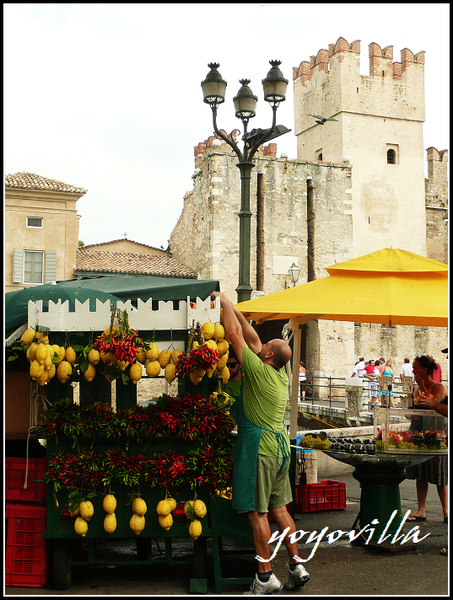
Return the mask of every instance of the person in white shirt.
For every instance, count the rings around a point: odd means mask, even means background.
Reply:
[[[413,382],[414,382],[414,376],[412,368],[412,365],[409,358],[405,358],[404,360],[404,364],[402,366],[400,370],[400,375],[401,383],[403,380],[403,376],[410,377],[411,377]]]
[[[360,357],[358,362],[355,365],[351,377],[356,377],[363,378],[365,370],[365,364],[364,357]]]

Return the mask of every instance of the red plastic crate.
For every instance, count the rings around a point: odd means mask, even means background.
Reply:
[[[296,486],[296,504],[298,512],[311,512],[327,510],[341,510],[346,508],[346,494],[345,483],[332,480],[324,480],[318,483],[314,483],[303,486]]]
[[[46,484],[42,481],[46,468],[46,458],[28,458],[28,472],[27,476],[26,489],[24,489],[27,464],[27,459],[19,457],[5,457],[5,501],[10,502],[37,503],[41,504],[46,502]],[[41,482],[35,481],[40,479]]]
[[[48,555],[47,550],[47,541],[43,538],[42,533],[46,526],[46,507],[38,505],[12,504],[5,504],[6,530],[5,584],[6,586],[42,587],[46,584]]]

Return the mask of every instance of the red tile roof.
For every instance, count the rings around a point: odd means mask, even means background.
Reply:
[[[76,262],[76,273],[80,274],[88,272],[93,273],[113,273],[169,276],[195,278],[196,274],[190,269],[177,261],[170,256],[148,255],[132,253],[123,253],[107,251],[93,250],[82,247],[77,249]]]
[[[5,188],[13,188],[50,191],[77,193],[78,194],[83,195],[88,191],[83,188],[67,184],[57,180],[48,178],[29,172],[20,172],[13,174],[5,175]]]

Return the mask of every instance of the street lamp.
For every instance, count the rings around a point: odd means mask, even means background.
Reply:
[[[270,102],[273,112],[272,126],[268,129],[253,129],[248,133],[247,128],[249,120],[255,116],[256,106],[258,98],[254,96],[249,86],[250,80],[246,79],[240,79],[241,87],[233,99],[235,110],[235,116],[242,121],[244,132],[242,138],[244,144],[242,152],[231,135],[227,136],[217,127],[217,107],[224,102],[227,82],[223,80],[218,70],[219,63],[209,63],[210,72],[201,84],[205,103],[209,104],[212,110],[214,131],[222,139],[233,149],[240,161],[236,164],[240,171],[241,185],[241,208],[239,214],[239,282],[236,290],[239,303],[250,299],[252,288],[250,284],[250,233],[251,229],[250,190],[251,171],[254,166],[253,158],[260,145],[289,131],[285,126],[276,125],[276,112],[280,103],[286,99],[286,90],[288,83],[279,68],[280,61],[274,60],[269,63],[273,66],[269,71],[266,78],[262,80],[265,101]]]
[[[295,286],[300,276],[301,268],[298,266],[294,262],[288,270],[288,274],[291,281],[293,285],[293,287]]]

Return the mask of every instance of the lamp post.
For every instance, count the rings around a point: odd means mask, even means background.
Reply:
[[[254,129],[247,131],[249,120],[254,117],[258,98],[254,96],[248,85],[251,81],[247,79],[240,79],[241,87],[233,99],[235,110],[235,116],[242,121],[244,132],[242,138],[244,143],[242,152],[231,135],[227,136],[217,127],[217,110],[219,105],[224,102],[227,82],[223,80],[218,70],[219,64],[215,63],[208,64],[210,70],[206,78],[201,84],[205,103],[209,104],[212,110],[214,131],[222,139],[233,149],[239,160],[237,166],[240,172],[241,186],[241,206],[239,214],[239,281],[236,289],[238,302],[249,300],[251,295],[252,288],[250,284],[250,235],[251,229],[250,190],[251,172],[254,166],[253,158],[260,145],[289,131],[285,126],[276,125],[276,112],[280,103],[286,99],[286,90],[288,83],[279,68],[280,61],[274,60],[269,62],[272,66],[266,78],[262,80],[265,101],[270,102],[273,112],[272,126],[268,129]]]
[[[298,280],[300,275],[301,269],[299,266],[294,263],[290,266],[288,270],[288,274],[294,288]]]

